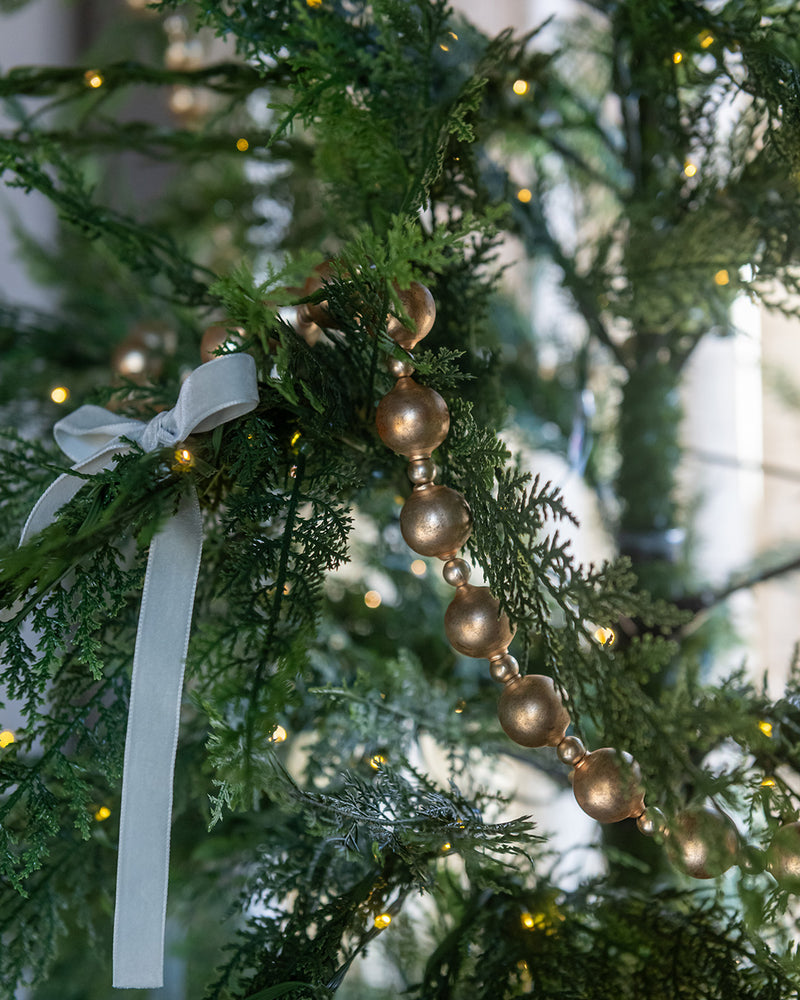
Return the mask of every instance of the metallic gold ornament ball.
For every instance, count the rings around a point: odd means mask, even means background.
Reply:
[[[463,496],[456,491],[444,486],[432,484],[416,487],[406,501],[400,513],[400,526],[403,537],[410,548],[421,555],[449,559],[457,552],[470,536],[472,525],[470,509]]]
[[[667,823],[666,818],[661,810],[656,807],[646,807],[644,812],[637,819],[637,826],[639,830],[643,835],[651,837],[662,838],[666,831],[667,827]]]
[[[378,405],[376,413],[376,427],[383,443],[393,451],[411,458],[425,458],[444,441],[450,426],[449,411],[443,398],[434,390],[420,385],[410,377],[401,377],[389,393],[385,395]]]
[[[412,282],[409,289],[398,289],[398,295],[405,311],[414,323],[414,329],[410,329],[404,326],[397,317],[390,315],[387,322],[387,334],[406,350],[410,350],[429,333],[435,320],[436,312],[435,302],[429,290],[423,285],[417,282]]]
[[[766,853],[766,867],[783,889],[793,893],[800,893],[800,822],[793,822],[780,827],[776,832]]]
[[[708,808],[699,807],[686,810],[678,814],[670,821],[666,834],[666,849],[671,862],[689,876],[699,879],[709,879],[721,875],[736,862],[739,849],[738,834],[731,820],[723,813]]]
[[[450,643],[459,652],[470,657],[491,659],[505,653],[514,633],[507,616],[499,614],[499,603],[491,594],[488,587],[475,587],[469,583],[457,588],[453,599],[445,613],[444,622],[445,632]]]
[[[610,748],[602,748],[587,754],[577,763],[573,772],[573,792],[580,807],[590,816],[601,823],[614,823],[630,817],[638,817],[645,809],[639,769],[629,754]]]
[[[233,325],[229,326],[223,323],[218,323],[206,328],[201,339],[200,348],[201,360],[204,364],[217,356],[216,351],[226,346],[239,346],[241,337],[246,334],[242,327]]]
[[[542,675],[530,674],[507,682],[499,700],[498,717],[502,728],[511,739],[522,746],[532,748],[546,746],[555,746],[561,742],[570,723],[570,717],[551,678]]]

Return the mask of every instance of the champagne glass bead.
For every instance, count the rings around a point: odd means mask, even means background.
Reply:
[[[391,391],[385,395],[378,405],[376,413],[376,426],[382,441],[394,452],[412,458],[427,458],[446,438],[450,424],[449,411],[443,398],[434,390],[420,385],[407,375],[399,379]]]
[[[610,748],[602,748],[587,754],[577,763],[573,772],[573,790],[577,803],[589,816],[602,823],[614,823],[630,817],[638,817],[645,809],[639,769],[629,754]]]
[[[514,630],[505,614],[500,614],[498,601],[491,594],[488,587],[477,587],[466,584],[457,588],[454,598],[445,612],[444,625],[448,640],[457,651],[470,657],[491,659],[504,653],[513,638]]]
[[[434,299],[429,290],[423,285],[413,281],[408,289],[396,289],[404,310],[413,322],[414,329],[406,328],[396,316],[390,315],[387,321],[387,333],[397,343],[406,350],[410,350],[430,332],[436,317],[436,308]]]
[[[411,549],[421,555],[449,559],[460,549],[469,537],[472,529],[471,513],[463,496],[456,491],[441,485],[417,486],[405,502],[400,514],[400,526],[403,537]]]
[[[522,746],[531,748],[558,745],[563,739],[571,719],[551,678],[541,675],[531,674],[508,681],[498,703],[498,717],[505,734]]]
[[[698,807],[686,810],[676,815],[670,823],[667,833],[666,846],[667,853],[672,863],[691,877],[699,879],[709,879],[721,875],[735,863],[738,853],[739,844],[737,830],[728,816],[713,809]]]

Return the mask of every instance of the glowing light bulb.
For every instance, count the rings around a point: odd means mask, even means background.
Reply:
[[[311,8],[318,8],[322,6],[322,0],[306,0],[307,5]]]
[[[175,450],[174,455],[174,463],[176,467],[185,468],[191,468],[194,464],[194,456],[190,450],[186,448],[180,448]]]
[[[132,349],[124,354],[120,359],[118,366],[119,373],[125,376],[140,374],[145,370],[146,361],[146,357],[143,351],[136,349]]]
[[[386,758],[381,754],[374,754],[370,759],[370,765],[373,770],[379,770],[381,766],[386,765]]]
[[[440,49],[445,52],[449,52],[449,46],[443,43],[440,44]]]
[[[758,721],[758,727],[761,732],[768,738],[772,738],[773,732],[773,727],[771,723],[767,721]]]
[[[13,732],[9,730],[0,731],[0,749],[3,749],[15,742],[15,737]]]
[[[462,714],[466,707],[466,701],[463,699],[459,699],[456,705],[454,710],[456,714]]]
[[[714,280],[716,284],[720,286],[724,286],[728,284],[730,279],[729,272],[725,269],[719,269],[714,276]]]
[[[517,198],[521,203],[525,204],[529,203],[532,199],[532,193],[530,189],[524,188],[520,188],[517,193]]]
[[[674,51],[672,58],[673,63],[676,65],[682,62],[683,58],[683,54],[679,51]]]
[[[770,777],[765,777],[760,783],[762,787],[772,788],[776,786],[776,782],[774,778]]]
[[[50,394],[50,399],[57,404],[63,404],[69,397],[70,393],[67,387],[63,386],[58,386],[53,389]]]
[[[242,137],[236,141],[236,147],[238,151],[243,152],[249,150],[249,142],[246,138]]]
[[[614,643],[616,637],[614,630],[607,628],[600,627],[594,632],[594,637],[602,646],[611,645]]]
[[[384,929],[389,926],[392,920],[391,914],[387,913],[382,913],[374,916],[374,926],[380,930]]]
[[[286,729],[280,725],[276,725],[270,737],[270,741],[273,743],[280,743],[285,741],[288,736]]]
[[[104,821],[109,818],[111,814],[111,810],[107,806],[102,806],[94,813],[94,819],[99,822]]]
[[[378,607],[382,604],[382,599],[380,593],[374,590],[369,590],[364,597],[364,602],[367,607],[373,609]]]
[[[695,176],[697,172],[697,166],[690,161],[686,161],[684,165],[683,172],[687,178],[691,178]]]
[[[442,852],[446,852],[450,851],[452,847],[451,843],[447,842],[446,842],[442,845],[441,850]]]
[[[293,434],[290,440],[290,447],[294,447],[302,436],[300,431],[296,430]]]
[[[104,79],[98,70],[87,70],[84,74],[84,78],[86,85],[92,89],[98,89],[103,85]]]
[[[705,49],[711,46],[714,41],[714,37],[712,33],[708,30],[704,30],[699,36],[700,43],[701,47]]]
[[[521,96],[525,95],[529,89],[529,84],[526,80],[518,79],[513,82],[512,89],[516,95]]]
[[[458,40],[458,36],[455,32],[451,31],[448,32],[448,33],[450,37],[457,41]]]
[[[521,915],[521,923],[523,927],[527,929],[531,929],[534,927],[536,922],[532,914],[528,912],[526,912]]]
[[[417,576],[424,576],[427,571],[427,564],[421,559],[414,559],[410,565],[411,572]]]

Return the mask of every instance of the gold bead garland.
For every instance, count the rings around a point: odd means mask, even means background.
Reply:
[[[504,686],[497,709],[501,727],[512,740],[525,747],[553,746],[560,761],[574,770],[570,776],[576,801],[583,811],[600,823],[613,823],[632,817],[643,835],[664,838],[672,864],[694,878],[712,878],[721,874],[742,858],[742,846],[732,820],[716,809],[689,808],[678,813],[669,826],[662,811],[645,803],[639,767],[630,754],[606,747],[589,752],[578,737],[566,734],[571,718],[551,678],[534,674],[521,676],[516,659],[507,651],[515,630],[488,587],[470,585],[471,565],[456,554],[472,534],[471,512],[463,494],[434,482],[438,471],[431,454],[445,440],[451,424],[447,405],[438,393],[415,382],[413,357],[407,359],[387,358],[387,369],[398,381],[377,405],[376,424],[379,437],[390,449],[408,459],[407,473],[413,488],[400,513],[401,533],[411,549],[420,554],[441,559],[443,579],[456,590],[443,622],[450,645],[465,656],[488,659],[491,678]],[[414,330],[404,326],[394,315],[387,318],[387,334],[408,352],[428,334],[435,320],[436,306],[429,289],[414,281],[408,290],[397,289],[402,306],[414,323]],[[766,868],[784,889],[800,893],[800,825],[800,821],[779,827],[766,853]],[[299,323],[333,324],[325,301],[316,307],[302,306],[298,316]],[[324,271],[306,283],[305,294],[324,286]]]

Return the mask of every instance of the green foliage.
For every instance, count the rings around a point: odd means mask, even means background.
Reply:
[[[526,670],[553,676],[586,743],[629,749],[641,766],[649,796],[669,813],[709,795],[746,817],[753,859],[779,823],[799,814],[792,778],[800,768],[797,670],[777,703],[738,674],[712,687],[704,683],[688,637],[698,622],[657,595],[681,596],[682,580],[647,595],[636,582],[651,570],[639,557],[582,567],[559,532],[576,522],[558,488],[526,473],[497,432],[505,420],[504,381],[543,425],[553,413],[531,397],[536,352],[519,352],[515,370],[497,358],[500,229],[561,270],[563,288],[583,326],[570,391],[580,392],[599,356],[612,359],[624,391],[617,487],[627,530],[644,533],[673,526],[677,380],[690,353],[708,329],[726,333],[732,294],[776,276],[797,287],[797,14],[789,7],[628,0],[596,5],[561,53],[539,52],[537,37],[486,39],[439,1],[207,3],[197,17],[234,41],[243,60],[180,73],[126,59],[103,62],[104,93],[87,94],[81,67],[12,70],[0,82],[14,124],[0,139],[0,162],[10,184],[47,195],[65,223],[55,250],[26,246],[39,275],[64,289],[57,315],[6,302],[0,308],[0,406],[19,431],[2,432],[0,596],[5,691],[26,710],[26,726],[0,754],[0,982],[9,996],[26,977],[41,980],[37,1000],[48,997],[47,968],[89,1000],[103,996],[128,683],[147,545],[190,485],[201,499],[205,540],[188,660],[174,806],[171,913],[192,965],[189,994],[230,1000],[371,995],[353,971],[368,948],[386,957],[408,997],[594,996],[787,998],[797,989],[796,959],[785,941],[787,896],[756,871],[741,877],[737,896],[665,889],[661,863],[616,849],[607,855],[629,880],[559,888],[557,842],[549,849],[527,818],[507,820],[508,800],[487,782],[521,755],[497,730],[494,691],[482,667],[455,654],[442,637],[441,612],[451,593],[429,570],[414,576],[396,519],[407,489],[402,460],[385,449],[373,429],[374,406],[391,385],[381,359],[406,356],[385,333],[389,313],[407,321],[397,291],[420,279],[434,291],[437,325],[414,359],[419,380],[446,395],[453,426],[437,456],[443,481],[465,493],[475,522],[468,549],[517,627],[514,650]],[[193,439],[194,468],[174,470],[170,452],[130,452],[93,477],[38,538],[16,549],[28,510],[66,461],[36,439],[57,414],[43,400],[56,374],[74,376],[74,398],[96,397],[145,420],[174,399],[212,308],[247,331],[239,343],[257,362],[260,401],[253,413]],[[222,103],[197,130],[120,120],[113,105],[135,87],[179,84],[211,87]],[[109,358],[137,321],[156,314],[168,320],[177,341],[156,385],[110,383]],[[161,204],[134,212],[113,181],[120,151],[181,164]],[[264,190],[295,205],[283,265],[263,255],[254,205]],[[332,325],[313,347],[293,327],[293,306],[325,303]],[[292,166],[285,179],[258,180],[233,159],[240,128],[250,137],[250,167],[278,158]],[[567,184],[575,197],[577,252],[552,215],[552,199]],[[523,756],[533,777],[567,783],[544,750]],[[518,179],[500,152],[530,173],[530,202],[517,200]],[[745,103],[732,131],[719,128],[735,94]],[[321,289],[303,283],[326,260]],[[214,243],[221,218],[234,250]],[[428,747],[440,756],[439,776],[428,774]],[[364,590],[380,590],[381,607],[366,608]],[[528,96],[512,95],[513,79],[529,81]],[[596,627],[614,628],[614,642],[599,643]],[[99,943],[90,967],[85,960],[89,934]],[[394,923],[382,934],[373,919],[386,912]]]

